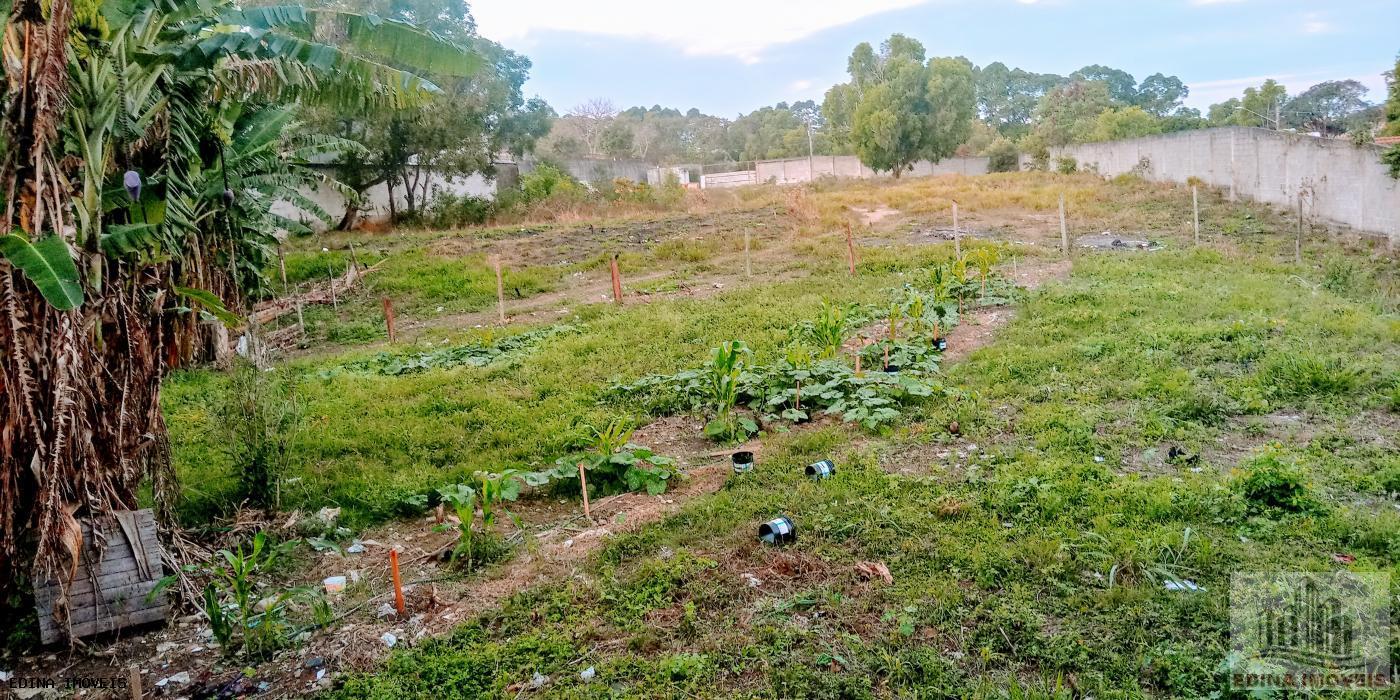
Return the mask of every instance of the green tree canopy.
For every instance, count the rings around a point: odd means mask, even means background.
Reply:
[[[873,169],[892,172],[897,177],[913,163],[921,159],[939,160],[952,154],[971,134],[971,122],[976,113],[975,90],[971,64],[965,59],[937,58],[925,63],[925,50],[920,42],[896,33],[883,43],[878,54],[867,44],[858,45],[850,57],[851,81],[846,89],[829,91],[823,113],[834,119],[844,118],[844,110],[853,102],[850,121],[850,143],[865,164]]]
[[[1062,146],[1091,139],[1100,114],[1114,106],[1107,83],[1095,80],[1091,81],[1076,81],[1053,89],[1044,96],[1037,107],[1036,117],[1038,122],[1033,133],[1047,146]]]
[[[1107,109],[1097,116],[1090,140],[1101,141],[1136,138],[1161,133],[1163,129],[1162,120],[1140,107],[1133,106]]]
[[[1368,89],[1358,81],[1352,80],[1327,81],[1314,85],[1288,101],[1284,108],[1284,124],[1290,127],[1332,135],[1348,132],[1353,116],[1366,110],[1371,106],[1365,99]]]

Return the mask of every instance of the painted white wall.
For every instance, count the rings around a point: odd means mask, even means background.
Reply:
[[[494,198],[496,191],[496,182],[478,173],[464,178],[430,175],[428,201],[432,201],[440,192],[447,192],[457,196],[467,194],[478,197]],[[360,216],[362,221],[375,222],[387,221],[389,213],[388,186],[381,184],[371,188],[365,194]],[[337,191],[323,187],[313,191],[302,190],[303,194],[326,210],[332,217],[332,226],[339,221],[346,211],[346,201]],[[294,219],[303,221],[315,231],[325,230],[327,226],[289,202],[279,201],[273,205],[272,212]],[[406,205],[406,196],[403,187],[399,185],[394,192],[396,205],[402,210]]]

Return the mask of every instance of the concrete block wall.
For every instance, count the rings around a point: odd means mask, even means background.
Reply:
[[[878,174],[862,164],[856,155],[828,156],[759,161],[755,162],[756,183],[790,184],[808,182],[816,178],[827,176],[850,178],[870,178]],[[939,174],[985,174],[988,170],[989,159],[985,158],[949,158],[938,162],[920,161],[914,164],[907,176],[923,176]]]
[[[1380,147],[1357,146],[1347,141],[1245,127],[1229,127],[1175,133],[1121,141],[1081,144],[1052,150],[1052,160],[1065,156],[1074,158],[1081,168],[1091,168],[1108,177],[1135,171],[1150,179],[1183,183],[1192,177],[1227,191],[1232,198],[1243,197],[1295,210],[1301,194],[1305,216],[1387,237],[1392,245],[1400,242],[1400,181],[1391,177],[1380,161]]]

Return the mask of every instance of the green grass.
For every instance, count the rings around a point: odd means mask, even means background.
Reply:
[[[1226,231],[1220,247],[1181,248],[1180,213],[1189,210],[1189,194],[1129,181],[1100,186],[1076,176],[1072,200],[1107,221],[1131,221],[1135,208],[1170,248],[1159,253],[1081,255],[1070,279],[1033,292],[994,343],[949,369],[948,383],[968,390],[968,398],[921,405],[895,430],[875,437],[843,424],[768,436],[758,470],[688,504],[667,520],[612,539],[574,578],[530,588],[445,637],[396,652],[383,669],[349,678],[333,695],[343,698],[516,697],[536,673],[549,678],[541,697],[1234,697],[1220,664],[1227,656],[1230,575],[1243,570],[1338,570],[1333,554],[1354,555],[1350,570],[1400,573],[1400,459],[1391,434],[1400,406],[1400,320],[1396,315],[1393,262],[1327,242],[1310,243],[1310,265],[1294,266],[1284,224],[1262,209],[1212,202],[1210,231]],[[320,371],[366,354],[353,352],[295,364],[309,424],[294,446],[297,484],[283,494],[285,509],[342,505],[352,526],[393,518],[405,496],[455,481],[475,469],[548,464],[582,437],[582,424],[636,411],[598,402],[609,383],[696,366],[720,340],[742,339],[771,359],[792,322],[813,316],[823,299],[876,303],[910,271],[948,254],[942,247],[863,251],[860,277],[845,276],[843,259],[804,263],[811,277],[629,307],[581,306],[568,322],[581,328],[498,365],[389,377]],[[226,509],[236,486],[213,429],[220,376],[196,370],[173,376],[163,396],[192,521]],[[1021,193],[1014,175],[989,178],[988,203],[1044,211],[1056,179],[1034,175]],[[799,540],[778,550],[756,543],[757,524],[781,512],[798,523]],[[898,205],[932,207],[918,188],[969,183],[936,179],[895,184],[886,197]],[[676,243],[663,250],[667,260],[700,266],[708,246]],[[887,563],[894,585],[866,582],[853,569],[861,560]],[[839,475],[818,484],[802,477],[803,464],[834,457]],[[1198,593],[1167,592],[1162,583],[1179,576],[1205,587]],[[406,293],[432,298],[435,272]],[[839,190],[835,202],[852,203],[870,184]],[[1273,426],[1296,419],[1307,429],[1294,435]],[[1173,446],[1197,457],[1174,462],[1164,457]],[[585,684],[578,673],[591,665],[598,676]]]
[[[959,696],[1232,697],[1219,664],[1227,655],[1230,573],[1258,569],[1332,570],[1334,552],[1355,555],[1354,570],[1400,573],[1400,515],[1367,478],[1393,478],[1396,459],[1363,449],[1367,413],[1387,410],[1385,391],[1400,368],[1396,320],[1369,305],[1289,281],[1295,270],[1259,256],[1233,260],[1205,250],[1081,258],[1071,281],[1036,294],[998,342],[952,370],[951,380],[975,391],[976,399],[926,409],[924,422],[866,448],[852,448],[853,432],[835,428],[782,436],[755,473],[660,524],[612,541],[585,579],[526,592],[448,638],[396,655],[384,672],[351,678],[338,698],[508,696],[507,687],[544,673],[550,697],[824,697]],[[1345,435],[1262,448],[1243,464],[1205,463],[1198,473],[1176,465],[1166,473],[1135,473],[1123,463],[1139,451],[1180,443],[1195,453],[1221,437],[1236,416],[1302,410]],[[900,445],[954,441],[938,427],[956,417],[986,455],[961,470],[931,469],[929,478],[896,477],[879,468],[882,453]],[[789,514],[800,527],[799,543],[780,551],[755,544],[755,525],[778,513]],[[871,586],[853,573],[862,560],[884,561],[896,580],[890,588]],[[818,484],[801,477],[802,464],[834,455],[842,469],[834,480]],[[1187,577],[1206,588],[1193,595],[1162,590],[1166,577]],[[576,674],[591,664],[599,677],[586,685]],[[744,572],[764,581],[758,589],[745,585]]]
[[[601,393],[611,384],[655,373],[671,373],[702,362],[712,346],[729,339],[746,339],[762,359],[772,359],[793,320],[811,316],[826,297],[865,304],[881,298],[900,281],[896,273],[841,280],[838,287],[827,277],[734,290],[708,300],[673,299],[620,309],[604,304],[581,307],[574,322],[583,332],[552,338],[531,354],[484,368],[464,368],[397,377],[338,374],[322,378],[318,369],[364,353],[304,362],[295,367],[308,423],[293,446],[296,484],[283,493],[284,508],[341,505],[350,523],[363,525],[399,515],[403,498],[458,481],[477,469],[538,468],[570,450],[585,437],[585,424],[600,425],[617,412],[640,417],[640,410],[598,404]],[[177,374],[167,386],[165,405],[184,480],[199,486],[186,505],[190,520],[200,520],[230,503],[235,484],[212,436],[212,402],[220,389],[221,378],[200,371]]]

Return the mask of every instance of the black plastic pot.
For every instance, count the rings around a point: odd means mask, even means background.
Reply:
[[[746,473],[752,470],[754,466],[754,454],[750,451],[739,451],[732,454],[732,466],[734,474],[741,474]]]
[[[760,541],[773,545],[793,543],[796,539],[795,524],[786,516],[781,516],[760,525],[758,533]]]
[[[831,460],[822,460],[806,466],[805,471],[807,476],[816,480],[820,480],[828,478],[832,476],[836,473],[836,468],[834,464]]]
[[[937,340],[937,350],[941,352],[947,349],[947,339],[942,337]]]

